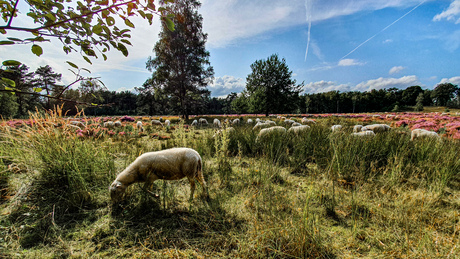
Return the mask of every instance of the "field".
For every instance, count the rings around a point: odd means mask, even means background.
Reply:
[[[301,136],[275,135],[256,142],[258,132],[252,130],[253,125],[244,123],[234,126],[235,132],[224,132],[217,136],[211,120],[265,118],[254,115],[216,116],[199,116],[211,122],[209,126],[191,127],[191,121],[183,121],[176,116],[162,117],[171,121],[171,127],[151,126],[150,121],[159,117],[138,117],[88,118],[83,115],[68,119],[58,111],[47,114],[31,114],[28,120],[0,121],[0,258],[360,258],[459,258],[460,206],[460,116],[453,110],[449,114],[433,113],[416,113],[321,115],[308,116],[317,122]],[[195,148],[203,158],[203,172],[209,187],[210,199],[205,199],[198,184],[193,201],[189,202],[190,189],[188,180],[172,181],[156,181],[152,191],[160,195],[155,197],[144,191],[138,183],[128,188],[120,206],[112,206],[108,186],[123,169],[142,153],[180,146]],[[372,138],[351,137],[353,124],[385,123],[393,127],[389,132],[380,133]],[[423,128],[436,131],[442,136],[442,141],[427,139],[410,140],[410,131],[415,128]],[[109,129],[102,124],[108,120],[122,120],[122,127]],[[84,122],[85,128],[77,129],[68,125],[71,120]],[[340,132],[332,132],[329,128],[336,123],[344,126]],[[280,116],[270,116],[277,125],[286,126]],[[280,115],[299,121],[306,115]],[[136,129],[136,121],[143,121],[144,131]]]

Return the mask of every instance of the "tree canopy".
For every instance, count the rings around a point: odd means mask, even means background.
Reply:
[[[167,5],[168,9],[175,15],[173,19],[175,26],[175,31],[168,30],[168,23],[163,23],[159,41],[155,44],[154,51],[156,56],[147,60],[146,67],[153,72],[152,77],[146,81],[143,88],[154,88],[169,97],[169,101],[173,109],[186,118],[195,110],[203,106],[204,100],[210,93],[206,88],[212,79],[214,72],[209,60],[210,53],[205,49],[205,45],[207,38],[207,34],[202,31],[202,17],[197,10],[201,4],[197,1],[178,0],[173,3]]]

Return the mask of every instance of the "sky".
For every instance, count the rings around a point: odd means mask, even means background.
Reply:
[[[215,72],[214,82],[208,86],[212,97],[223,97],[232,92],[240,92],[245,88],[246,78],[251,72],[250,65],[256,61],[266,59],[273,54],[285,59],[297,84],[304,84],[303,93],[316,93],[337,90],[341,92],[352,91],[367,91],[394,87],[402,89],[418,84],[425,89],[433,89],[437,84],[449,82],[460,85],[460,5],[460,0],[254,0],[250,1],[236,0],[203,0],[199,12],[203,17],[203,31],[208,34],[207,49],[210,53],[210,60]],[[114,91],[132,90],[142,85],[152,74],[144,67],[148,57],[155,55],[152,51],[160,30],[160,23],[157,19],[152,26],[140,18],[132,20],[136,27],[131,34],[133,46],[128,48],[130,56],[126,57],[116,51],[111,51],[106,62],[101,58],[92,60],[93,65],[87,64],[78,53],[67,55],[62,51],[62,45],[57,41],[42,44],[45,53],[39,58],[30,52],[30,45],[0,46],[0,60],[19,60],[34,70],[39,66],[49,65],[57,72],[63,74],[63,83],[68,84],[75,79],[65,61],[70,61],[91,71],[90,76],[99,77],[108,89]],[[27,9],[20,5],[21,14],[12,22],[14,26],[29,25],[25,16]],[[8,32],[7,37],[29,37],[15,32]]]

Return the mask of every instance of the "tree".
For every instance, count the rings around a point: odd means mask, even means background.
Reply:
[[[284,58],[280,60],[277,54],[273,54],[265,60],[258,60],[251,64],[252,73],[248,75],[246,79],[247,83],[245,91],[249,94],[249,103],[251,111],[256,113],[263,112],[267,117],[269,113],[288,113],[294,111],[296,108],[296,98],[300,92],[301,88],[301,85],[295,85],[297,81],[292,79],[292,73],[289,69]]]
[[[61,80],[62,74],[55,73],[49,65],[45,65],[47,66],[42,66],[36,69],[35,74],[37,78],[33,79],[32,82],[36,89],[45,90],[47,96],[56,96],[63,90],[64,86],[56,84]],[[48,97],[47,102],[46,108],[49,109],[51,108],[50,98]]]
[[[443,84],[438,84],[431,94],[431,97],[434,98],[435,102],[437,106],[445,106],[448,102],[449,101],[454,98],[458,90],[459,89],[457,85],[454,85],[450,83],[441,83]]]
[[[421,92],[416,99],[415,111],[423,111],[424,108],[423,107],[424,96],[423,92]]]
[[[401,103],[405,105],[407,105],[411,106],[416,105],[417,99],[420,93],[423,93],[423,89],[419,86],[418,85],[414,86],[411,86],[403,90],[402,95]]]
[[[155,45],[154,50],[156,57],[149,57],[146,66],[153,73],[151,79],[148,79],[146,83],[151,87],[156,87],[162,89],[165,93],[171,97],[170,102],[174,109],[187,119],[194,108],[205,103],[204,99],[210,94],[206,87],[213,78],[214,72],[209,60],[210,53],[205,49],[205,45],[208,35],[202,32],[202,17],[197,10],[201,4],[195,0],[178,0],[174,3],[166,5],[175,16],[174,21],[175,27],[174,31],[169,30],[167,22],[162,24],[162,29],[159,35],[160,39]]]

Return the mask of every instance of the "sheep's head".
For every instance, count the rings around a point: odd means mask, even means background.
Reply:
[[[113,203],[118,203],[121,199],[122,195],[123,195],[126,188],[126,186],[122,183],[119,181],[115,180],[111,185],[109,188],[110,193],[111,197]]]

